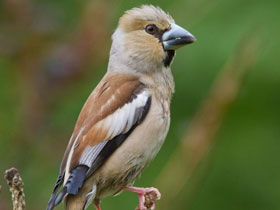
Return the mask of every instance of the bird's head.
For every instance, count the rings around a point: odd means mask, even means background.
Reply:
[[[151,71],[155,71],[163,66],[168,67],[173,59],[176,49],[190,43],[195,42],[195,37],[186,30],[176,24],[172,17],[161,9],[150,5],[144,5],[139,8],[134,8],[128,11],[120,18],[118,27],[112,37],[113,41],[111,52],[109,69],[115,62],[119,66],[123,63],[131,69],[144,72]]]

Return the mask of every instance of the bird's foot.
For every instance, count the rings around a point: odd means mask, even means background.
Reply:
[[[161,198],[161,194],[160,194],[159,190],[153,187],[147,188],[143,188],[128,186],[129,187],[125,187],[125,191],[126,190],[137,193],[138,194],[139,202],[139,206],[138,210],[144,210],[151,209],[151,210],[155,209],[155,201],[160,199]]]
[[[99,201],[94,201],[93,203],[96,209],[97,210],[101,210],[100,203]]]

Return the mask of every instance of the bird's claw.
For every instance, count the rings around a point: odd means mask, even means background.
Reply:
[[[130,187],[126,187],[125,189],[138,194],[139,202],[139,207],[135,210],[147,210],[149,209],[154,210],[155,208],[155,201],[160,199],[161,197],[161,195],[158,189],[153,187],[146,188],[142,188],[134,187],[128,186]]]

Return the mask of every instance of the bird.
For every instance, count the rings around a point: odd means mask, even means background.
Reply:
[[[159,151],[168,133],[170,122],[170,105],[172,96],[174,92],[174,81],[170,66],[175,55],[175,50],[185,45],[193,43],[197,39],[190,32],[176,24],[173,18],[159,7],[151,5],[143,5],[126,11],[120,18],[117,27],[112,36],[112,43],[107,70],[104,76],[90,95],[81,110],[61,163],[57,180],[47,206],[47,210],[52,210],[64,200],[66,210],[85,210],[90,204],[94,204],[97,210],[101,210],[101,200],[111,195],[116,195],[125,190],[137,193],[139,200],[139,210],[146,210],[144,194],[154,191],[160,197],[160,191],[154,187],[147,188],[133,187],[134,182]],[[156,208],[153,204],[152,209]]]

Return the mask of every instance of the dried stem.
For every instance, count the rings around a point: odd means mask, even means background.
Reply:
[[[5,178],[10,188],[10,192],[12,193],[13,209],[14,210],[24,210],[26,205],[25,201],[24,188],[24,184],[21,178],[17,169],[16,168],[12,168],[5,171]]]
[[[164,197],[164,199],[159,204],[159,209],[168,209],[176,199],[176,198],[188,182],[192,174],[206,155],[214,141],[214,137],[220,127],[221,124],[226,112],[237,97],[245,77],[250,69],[255,63],[260,47],[260,40],[251,34],[248,34],[240,41],[238,49],[234,52],[233,56],[229,59],[219,75],[217,77],[212,89],[193,118],[187,131],[182,138],[182,142],[178,147],[157,180],[156,186],[160,189]]]

